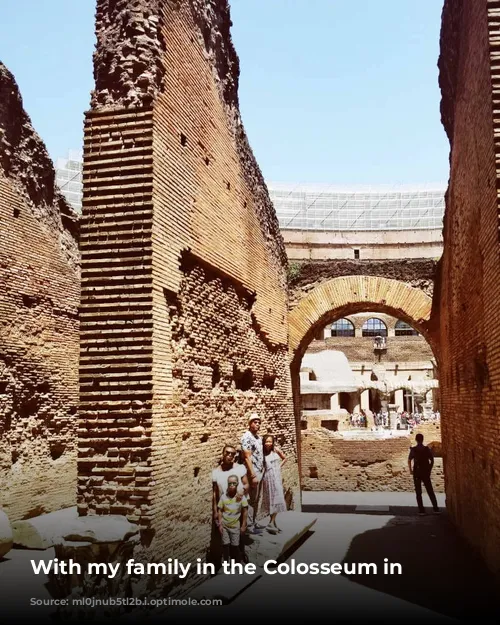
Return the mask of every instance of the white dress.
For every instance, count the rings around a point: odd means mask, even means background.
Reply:
[[[286,511],[286,505],[285,501],[280,467],[281,459],[279,455],[274,451],[269,454],[264,456],[266,470],[263,479],[263,500],[262,505],[264,513],[272,514]]]

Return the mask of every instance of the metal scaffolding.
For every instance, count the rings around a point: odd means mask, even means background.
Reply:
[[[81,213],[82,205],[82,173],[83,165],[82,152],[75,150],[69,150],[67,158],[58,158],[55,165],[56,177],[56,183],[69,204],[73,207],[76,212]]]
[[[278,184],[268,183],[268,189],[276,211],[281,229],[335,231],[441,229],[445,206],[444,197],[446,184],[375,187],[357,187],[351,188],[330,186]]]
[[[441,229],[445,208],[444,195],[446,184],[373,187],[337,187],[333,185],[300,185],[268,183],[269,192],[282,230],[351,231]],[[69,203],[80,213],[82,204],[82,151],[70,150],[66,158],[58,158],[56,162],[56,182]]]

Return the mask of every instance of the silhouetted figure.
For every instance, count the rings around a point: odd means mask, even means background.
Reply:
[[[434,463],[434,458],[432,452],[429,447],[423,445],[423,435],[419,432],[416,436],[417,445],[410,448],[408,460],[408,467],[413,476],[414,483],[419,511],[421,515],[425,514],[425,509],[423,505],[422,494],[422,481],[424,485],[432,505],[434,513],[439,513],[437,501],[430,478],[431,473]]]

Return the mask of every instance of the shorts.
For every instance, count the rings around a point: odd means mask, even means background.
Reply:
[[[225,545],[239,546],[240,540],[240,527],[234,527],[229,528],[223,526],[222,533],[222,544]]]

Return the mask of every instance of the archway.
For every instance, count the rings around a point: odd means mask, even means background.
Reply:
[[[381,313],[392,316],[407,323],[425,338],[434,356],[435,362],[439,363],[439,347],[436,336],[432,331],[430,323],[432,308],[432,299],[422,291],[399,281],[381,277],[359,276],[348,276],[333,279],[321,284],[308,293],[291,312],[289,316],[289,345],[291,354],[291,372],[297,435],[300,472],[302,477],[301,422],[301,403],[300,370],[301,362],[308,345],[317,333],[319,328],[340,318],[362,312]]]
[[[425,337],[433,349],[436,359],[439,359],[438,346],[431,333],[428,324],[431,315],[432,301],[424,292],[399,281],[381,277],[363,276],[345,276],[330,280],[313,289],[289,314],[289,345],[293,361],[302,356],[305,347],[321,324],[340,318],[349,313],[370,311],[387,313],[407,322]]]

